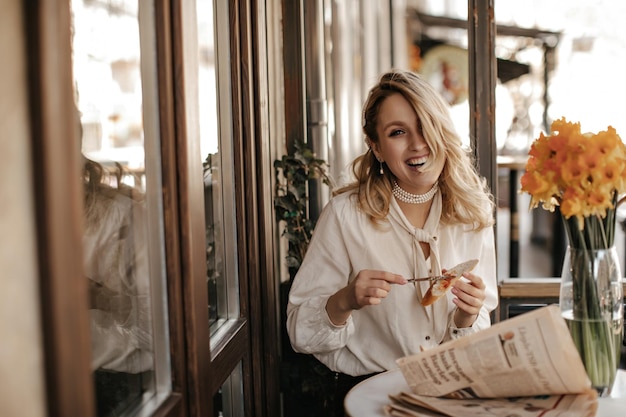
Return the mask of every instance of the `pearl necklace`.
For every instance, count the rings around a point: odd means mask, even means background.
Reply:
[[[427,202],[431,200],[434,196],[438,190],[438,185],[436,182],[433,186],[427,193],[423,194],[413,194],[406,191],[399,186],[394,179],[392,192],[394,196],[399,200],[406,203],[413,204],[422,204]]]

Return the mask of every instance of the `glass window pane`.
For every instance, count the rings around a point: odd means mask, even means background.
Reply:
[[[240,362],[235,368],[227,379],[222,385],[219,390],[215,395],[213,399],[214,408],[213,417],[244,417],[243,377],[242,370],[242,365]]]
[[[227,4],[223,1],[216,10],[213,0],[198,0],[196,4],[198,31],[198,80],[201,153],[203,161],[206,234],[207,289],[208,293],[209,324],[212,336],[229,319],[238,317],[238,302],[237,275],[234,266],[234,210],[226,210],[232,197],[232,162],[230,150],[233,141],[230,134],[229,107],[229,91],[218,91],[218,86],[229,86],[228,82],[217,83],[220,76],[218,45],[216,41],[216,28],[217,14],[228,14]],[[226,35],[226,42],[221,51],[228,50],[228,39]],[[228,244],[231,251],[225,250]],[[224,213],[231,213],[230,217]],[[230,258],[225,257],[228,252]]]
[[[129,0],[101,1],[73,0],[73,62],[76,92],[76,102],[82,137],[85,227],[83,243],[85,277],[89,280],[92,359],[98,416],[110,416],[141,407],[147,410],[157,406],[157,395],[171,391],[169,365],[165,282],[163,265],[164,255],[158,125],[155,46],[145,44],[146,39],[154,40],[154,36],[140,37],[142,30],[154,34],[153,11],[148,3]]]

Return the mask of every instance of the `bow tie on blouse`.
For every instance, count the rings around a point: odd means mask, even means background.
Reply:
[[[442,204],[441,199],[441,195],[439,193],[434,197],[430,212],[423,228],[417,228],[411,224],[401,210],[396,201],[392,202],[393,209],[390,208],[390,217],[401,225],[412,237],[413,267],[414,276],[424,276],[441,273],[441,268],[438,243],[436,233],[440,222]],[[444,296],[430,306],[424,307],[426,314],[433,326],[433,330],[438,340],[443,340],[448,317],[448,298]],[[420,302],[430,286],[430,281],[416,283],[416,287],[417,297]],[[427,261],[419,244],[421,242],[427,243],[430,248],[430,255]]]

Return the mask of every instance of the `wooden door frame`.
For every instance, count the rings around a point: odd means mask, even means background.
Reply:
[[[92,416],[95,409],[92,377],[89,324],[87,314],[76,314],[76,311],[88,311],[87,283],[84,278],[81,252],[82,244],[82,191],[80,182],[80,149],[76,131],[72,79],[69,1],[42,0],[24,3],[26,50],[27,54],[30,118],[32,146],[35,217],[37,236],[37,251],[40,281],[40,291],[47,408],[50,416]]]
[[[192,141],[195,136],[187,122],[190,116],[186,91],[191,95],[194,87],[187,84],[186,54],[195,51],[185,51],[184,28],[191,20],[186,0],[172,0],[173,37],[173,75],[174,85],[177,167],[181,260],[183,283],[182,295],[185,308],[185,336],[190,409],[192,415],[209,415],[213,408],[213,397],[238,363],[243,364],[245,412],[247,416],[280,414],[278,330],[278,279],[274,266],[272,185],[267,93],[267,64],[265,2],[242,0],[229,0],[230,52],[230,64],[233,146],[235,195],[240,303],[240,327],[234,329],[222,343],[209,352],[208,324],[204,321],[207,306],[203,263],[205,247],[204,225],[202,193],[198,193],[200,176],[198,154]]]
[[[269,126],[268,74],[267,23],[265,2],[257,0],[239,0],[237,6],[239,29],[231,31],[239,34],[239,50],[230,51],[242,57],[237,66],[238,78],[241,92],[240,119],[242,134],[238,152],[242,166],[241,177],[236,180],[238,207],[245,208],[245,218],[240,224],[246,224],[240,235],[241,240],[246,239],[246,256],[240,258],[240,269],[247,268],[249,299],[247,312],[250,324],[252,379],[249,386],[253,391],[254,415],[279,415],[280,405],[279,369],[280,365],[279,348],[280,344],[279,319],[279,275],[275,265],[274,238],[275,232],[273,207],[271,141]]]
[[[196,193],[201,176],[195,161],[197,154],[187,128],[184,86],[185,73],[182,28],[186,18],[183,0],[155,1],[156,36],[162,164],[165,243],[173,392],[153,416],[206,416],[212,413],[214,395],[236,365],[243,362],[246,415],[279,415],[278,277],[274,267],[274,231],[271,180],[272,170],[268,121],[265,3],[258,1],[230,0],[231,44],[232,67],[233,117],[236,206],[242,209],[237,213],[242,324],[225,349],[210,350],[204,261],[204,234],[202,193]],[[91,354],[88,315],[75,313],[88,310],[87,286],[83,276],[82,256],[75,251],[82,246],[82,188],[80,181],[81,160],[79,142],[75,129],[69,3],[65,0],[42,0],[24,4],[28,58],[37,226],[48,409],[50,416],[94,416],[95,408],[90,358]]]
[[[47,410],[49,416],[87,417],[95,416],[95,399],[91,366],[91,348],[88,315],[80,313],[88,310],[88,289],[83,274],[82,240],[83,232],[83,197],[80,176],[82,160],[76,126],[72,62],[70,4],[65,0],[42,0],[24,3],[26,49],[27,53],[31,135],[32,135],[33,174],[39,272]],[[172,374],[173,392],[152,415],[157,416],[188,416],[183,399],[186,390],[183,348],[184,342],[180,335],[182,303],[178,296],[180,292],[176,233],[165,233],[170,236],[166,246],[170,318]],[[168,71],[161,71],[163,61],[171,52],[171,46],[167,41],[169,26],[167,2],[157,2],[156,13],[157,24],[164,30],[157,42],[159,65],[159,85],[168,84]],[[160,93],[161,127],[163,138],[167,137],[172,128],[171,120],[162,114],[172,114],[173,101],[169,95]],[[176,192],[164,186],[164,200],[167,207],[176,207],[167,203]],[[171,163],[164,162],[163,174],[166,179],[171,177]],[[176,214],[165,210],[166,223],[172,224]],[[171,148],[171,142],[163,139],[164,152]]]

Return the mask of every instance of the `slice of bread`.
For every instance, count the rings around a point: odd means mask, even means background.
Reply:
[[[421,302],[422,306],[429,306],[435,302],[445,294],[464,273],[472,270],[478,264],[478,259],[473,259],[455,266],[446,272],[443,278],[435,280],[431,283],[430,287],[424,296]]]

